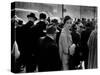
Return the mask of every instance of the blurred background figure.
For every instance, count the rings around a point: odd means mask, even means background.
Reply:
[[[27,15],[28,21],[25,26],[26,28],[30,27],[29,28],[34,26],[34,22],[38,19],[37,18],[34,13],[31,13]]]
[[[39,14],[39,21],[36,23],[35,27],[33,28],[35,33],[34,34],[35,35],[36,39],[39,39],[41,37],[45,36],[45,32],[44,31],[46,30],[46,26],[47,26],[48,22],[47,22],[47,19],[46,19],[47,17],[45,13],[41,13]],[[35,43],[37,43],[35,42]],[[34,40],[35,41],[35,40]]]
[[[27,15],[28,21],[25,25],[23,25],[19,31],[22,31],[18,34],[20,34],[19,39],[19,44],[18,44],[20,48],[19,51],[20,49],[21,54],[20,61],[26,70],[26,72],[34,72],[35,68],[35,64],[34,53],[34,47],[33,43],[34,45],[33,39],[33,35],[34,37],[33,32],[34,23],[37,19],[34,13],[31,13]]]
[[[72,59],[71,63],[72,65],[72,69],[79,69],[81,67],[77,67],[80,65],[81,57],[80,52],[81,54],[80,43],[80,39],[81,39],[79,31],[80,31],[80,27],[79,27],[78,23],[76,23],[72,25],[71,34],[73,43],[76,45],[75,51],[71,59]]]
[[[59,24],[57,19],[52,19],[51,21],[51,25],[52,23],[57,29],[56,40],[58,46],[59,44],[59,38],[61,31],[61,27],[60,29]]]
[[[85,26],[85,30],[81,32],[81,44],[82,56],[84,62],[85,60],[85,69],[87,69],[88,61],[88,54],[89,50],[87,44],[89,37],[91,33],[91,28],[90,30],[91,23],[87,23]]]
[[[37,58],[38,56],[37,57],[38,50],[39,44],[38,46],[38,41],[40,38],[41,37],[45,36],[46,34],[45,30],[46,32],[46,27],[48,23],[47,21],[47,17],[45,13],[40,13],[39,15],[39,19],[35,26],[32,28],[32,32],[33,38],[32,37],[33,43],[33,44],[35,52],[34,51],[35,55],[36,63],[37,66]]]
[[[16,33],[18,33],[17,29],[18,30],[21,26],[22,28],[23,22],[23,21],[14,14],[15,12],[16,11],[12,11],[13,16],[12,14],[11,18],[12,16],[11,21],[11,27],[12,25],[11,30],[11,40],[12,38],[11,43],[11,64],[12,62],[11,67],[11,71],[16,73],[20,72],[20,60],[19,62],[21,52],[20,52],[18,44],[19,44],[19,42],[17,38],[21,35]],[[17,36],[16,37],[16,35],[17,35]]]
[[[88,62],[88,69],[98,68],[97,67],[98,63],[97,62],[97,27],[95,25],[95,29],[91,32],[88,42],[89,51]]]

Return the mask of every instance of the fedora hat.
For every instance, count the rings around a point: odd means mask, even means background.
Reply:
[[[34,13],[31,13],[27,15],[28,19],[30,17],[37,19]]]
[[[57,26],[55,26],[51,24],[52,25],[48,25],[46,28],[46,33],[49,34],[54,34],[59,32],[56,27]]]

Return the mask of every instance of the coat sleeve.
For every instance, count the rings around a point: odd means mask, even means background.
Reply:
[[[61,35],[59,41],[59,47],[60,57],[62,57],[62,53],[68,54],[68,48],[69,46],[67,38],[65,35]]]

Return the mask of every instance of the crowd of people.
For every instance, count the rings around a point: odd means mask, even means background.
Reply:
[[[45,13],[40,13],[39,18],[39,20],[34,13],[31,13],[27,15],[28,21],[26,24],[23,24],[23,21],[21,20],[16,19],[16,14],[12,15],[11,18],[12,18],[11,21],[11,71],[17,73],[19,73],[23,71],[26,72],[39,72],[52,71],[56,71],[71,70],[80,69],[97,68],[97,23],[93,18],[92,20],[83,18],[81,19],[77,19],[73,20],[70,16],[65,16],[65,17],[61,19],[60,24],[57,19],[50,19],[50,17],[47,17]]]

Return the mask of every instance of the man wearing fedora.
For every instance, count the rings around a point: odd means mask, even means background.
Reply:
[[[46,36],[45,37],[41,37],[40,39],[38,53],[37,52],[38,58],[38,70],[39,72],[48,71],[57,71],[61,70],[61,65],[59,53],[58,47],[55,39],[56,37],[56,32],[57,34],[56,27],[52,25],[51,25],[47,27],[46,30]]]
[[[38,22],[36,24],[32,29],[33,29],[33,32],[35,36],[34,37],[34,44],[36,48],[38,47],[37,42],[37,40],[41,37],[45,36],[45,34],[44,30],[46,30],[46,24],[47,26],[46,19],[46,14],[44,13],[40,13]]]
[[[34,13],[31,13],[27,15],[28,21],[25,25],[26,28],[30,28],[30,27],[34,26],[34,23],[37,19]]]
[[[22,43],[22,51],[23,49],[21,57],[22,60],[21,60],[23,64],[26,68],[26,72],[33,72],[35,70],[35,66],[34,63],[35,65],[34,61],[35,63],[34,54],[34,48],[33,41],[34,43],[33,38],[33,33],[34,21],[37,20],[37,19],[34,13],[29,13],[31,14],[27,15],[28,21],[22,28],[22,37],[20,38],[24,38],[22,40],[23,45]],[[33,67],[33,65],[34,65],[34,66]]]
[[[38,22],[36,24],[32,29],[33,31],[32,30],[33,35],[33,39],[34,43],[33,44],[35,52],[36,57],[38,55],[36,55],[38,52],[38,39],[41,37],[45,36],[46,33],[43,31],[46,30],[46,25],[47,25],[46,21],[46,17],[47,17],[45,13],[40,13]]]

